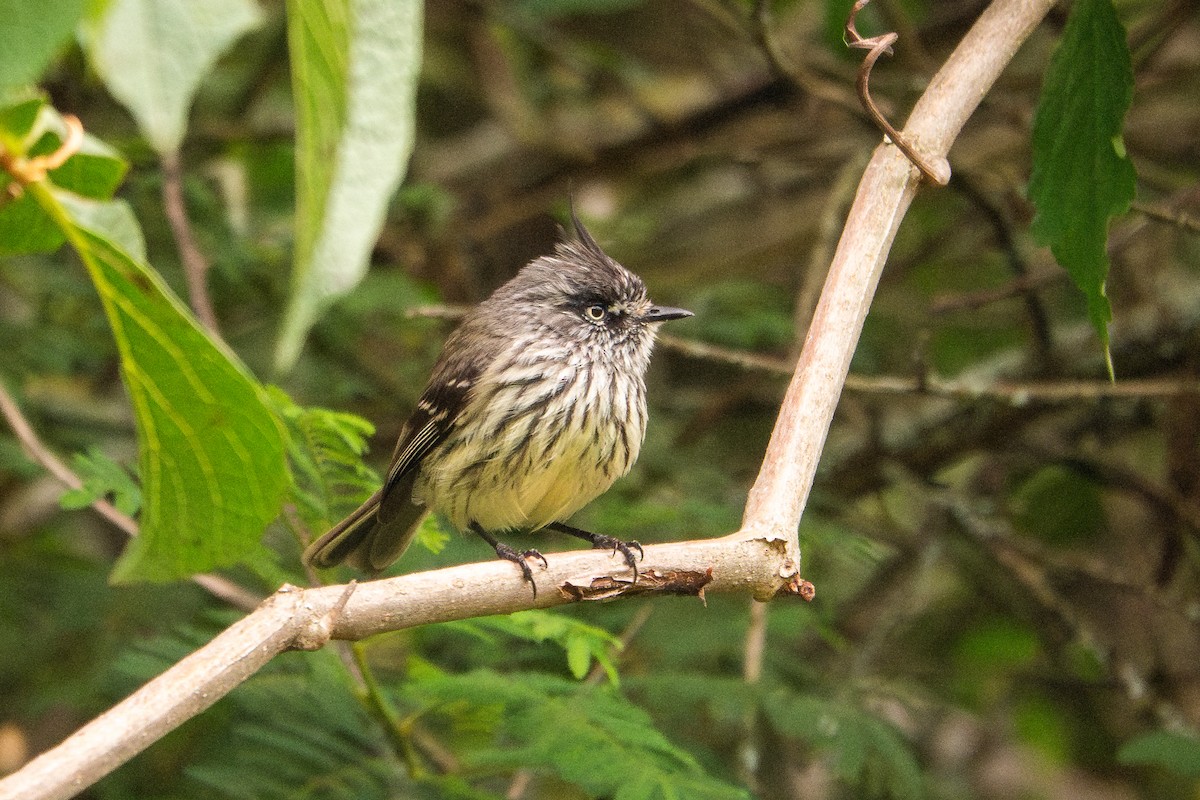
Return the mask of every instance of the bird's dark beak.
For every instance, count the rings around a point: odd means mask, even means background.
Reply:
[[[661,306],[655,306],[651,307],[647,313],[641,318],[646,322],[659,322],[690,317],[694,316],[693,312],[680,308]]]

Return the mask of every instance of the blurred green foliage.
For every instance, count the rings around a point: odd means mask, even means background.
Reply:
[[[646,278],[654,297],[698,312],[673,334],[781,360],[795,352],[846,198],[838,173],[879,141],[853,110],[853,61],[839,43],[847,2],[708,3],[551,0],[429,4],[406,25],[377,25],[380,73],[420,66],[420,80],[370,107],[369,153],[341,172],[352,70],[300,46],[298,8],[345,23],[371,3],[228,3],[226,17],[163,25],[204,5],[170,2],[137,39],[93,16],[80,46],[71,40],[81,3],[0,4],[0,147],[24,157],[55,152],[69,111],[87,128],[82,150],[49,174],[50,199],[2,179],[0,206],[0,378],[48,448],[64,456],[85,485],[62,495],[5,431],[0,448],[0,734],[31,752],[48,747],[228,626],[237,616],[192,583],[109,584],[126,540],[83,506],[106,497],[157,536],[164,579],[215,568],[255,593],[309,580],[298,563],[301,545],[369,493],[460,304],[476,301],[554,242],[569,197],[607,247]],[[459,622],[382,635],[347,652],[290,653],[86,793],[90,797],[786,797],[823,798],[1196,797],[1196,606],[1200,572],[1194,512],[1199,484],[1194,392],[1050,399],[1044,391],[1104,376],[1082,303],[1034,244],[1025,189],[1032,168],[1056,175],[1062,192],[1034,192],[1037,216],[1087,224],[1092,254],[1107,241],[1105,293],[1116,311],[1112,350],[1118,376],[1195,381],[1200,302],[1194,230],[1111,216],[1118,203],[1077,201],[1128,194],[1133,176],[1059,169],[1103,152],[1138,164],[1138,195],[1186,218],[1195,169],[1197,22],[1150,6],[1087,0],[1035,33],[952,153],[956,183],[918,196],[897,240],[852,367],[864,378],[957,377],[983,394],[856,392],[844,396],[800,534],[815,603],[751,609],[743,597],[659,598]],[[576,525],[646,542],[715,537],[736,529],[783,391],[783,379],[660,346],[649,379],[653,421],[634,472],[577,516]],[[904,109],[978,12],[978,3],[875,3],[859,28],[902,30],[895,59],[880,65],[872,86]],[[321,237],[357,242],[341,277],[369,265],[365,279],[336,302],[324,296],[291,371],[274,369],[286,310],[307,277],[291,265]],[[176,181],[207,275],[221,340],[199,328],[163,190]],[[487,548],[430,520],[395,573],[490,557]],[[362,30],[317,26],[307,41],[331,59],[352,59]],[[803,71],[796,81],[766,67],[764,33]],[[337,180],[354,213],[334,219],[318,212]],[[1134,114],[1121,126],[1129,79],[1121,23],[1131,34]],[[115,0],[109,13],[153,13],[154,3]],[[135,74],[104,61],[125,50],[140,61]],[[1070,112],[1091,96],[1103,122]],[[1090,272],[1082,288],[1093,300],[1105,273]],[[549,552],[568,543],[513,536]],[[178,178],[159,154],[179,156]],[[354,174],[378,183],[358,193]]]

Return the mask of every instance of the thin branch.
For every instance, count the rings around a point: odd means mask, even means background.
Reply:
[[[1131,205],[1131,209],[1153,220],[1173,225],[1193,233],[1200,233],[1200,219],[1189,213],[1172,208],[1135,200]]]
[[[941,186],[946,185],[950,178],[950,169],[945,154],[932,157],[920,151],[907,135],[896,130],[875,103],[869,91],[869,80],[874,64],[883,54],[892,54],[892,45],[898,40],[898,34],[891,32],[873,37],[863,37],[856,31],[855,22],[858,13],[871,0],[856,0],[845,27],[846,42],[849,47],[864,49],[868,51],[859,70],[856,85],[860,99],[872,120],[926,178]]]
[[[1065,280],[1069,276],[1064,269],[1054,268],[1026,275],[999,287],[936,297],[929,308],[930,314],[937,316],[955,312],[973,310],[987,306],[1000,301],[1027,294],[1041,287]]]
[[[219,324],[207,289],[207,276],[211,266],[197,244],[187,212],[182,185],[183,176],[181,163],[178,153],[171,152],[162,155],[161,166],[163,175],[162,194],[164,210],[179,252],[184,271],[191,307],[198,319],[211,334],[219,336]]]
[[[44,468],[63,485],[72,490],[81,488],[84,482],[41,441],[2,382],[0,382],[0,414],[8,423],[22,447],[30,459]],[[260,602],[262,598],[222,577],[211,575],[194,575],[192,580],[217,598],[235,607],[248,611],[254,609]],[[113,504],[102,497],[90,503],[93,510],[131,537],[139,534],[139,525],[135,520],[117,509]]]
[[[1066,403],[1089,402],[1112,398],[1145,399],[1164,399],[1200,393],[1200,380],[1190,377],[1175,377],[1117,380],[997,380],[986,383],[971,379],[947,379],[934,376],[846,375],[844,390],[869,394],[899,394],[953,399],[966,402],[993,401],[1015,406],[1023,406],[1035,403]],[[665,348],[690,356],[783,377],[792,375],[792,366],[784,359],[672,336],[664,335],[659,340]]]
[[[930,377],[925,378],[889,376],[848,376],[846,390],[885,394],[923,394],[966,401],[991,400],[1014,406],[1023,406],[1035,403],[1063,403],[1092,402],[1109,398],[1150,399],[1171,398],[1200,392],[1200,380],[1193,378],[1167,378],[1122,380],[1115,382],[1096,380],[1020,381],[1003,380],[984,385],[974,384],[970,381],[949,380]]]
[[[743,647],[743,662],[742,679],[749,687],[757,686],[761,681],[767,634],[767,622],[770,611],[768,604],[755,600],[750,600],[749,617]],[[762,761],[762,745],[759,724],[759,712],[757,707],[747,708],[743,721],[742,740],[739,744],[739,765],[743,779],[752,791],[759,793],[758,766]]]
[[[920,184],[904,154],[886,143],[877,148],[863,176],[798,363],[784,400],[758,477],[749,493],[742,528],[788,542],[799,560],[798,543],[792,546],[828,431],[870,303],[899,225]],[[983,13],[935,76],[913,110],[903,134],[934,156],[943,160],[958,133],[1019,47],[1053,5],[1052,0],[996,0]]]
[[[9,425],[25,453],[31,460],[45,468],[52,476],[69,489],[78,491],[83,484],[81,479],[41,441],[2,382],[0,382],[0,413]],[[134,519],[120,511],[108,500],[98,499],[91,504],[93,510],[130,536],[137,536],[138,524]]]

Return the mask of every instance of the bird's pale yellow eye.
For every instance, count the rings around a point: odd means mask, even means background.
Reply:
[[[594,304],[585,308],[585,314],[590,320],[598,322],[603,321],[607,313],[607,309],[602,305]]]

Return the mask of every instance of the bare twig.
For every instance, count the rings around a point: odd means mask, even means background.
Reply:
[[[844,388],[849,391],[871,394],[903,394],[955,399],[966,402],[986,400],[1021,406],[1037,403],[1066,403],[1089,402],[1110,398],[1149,399],[1170,398],[1197,393],[1200,389],[1200,380],[1189,377],[1172,377],[1122,380],[998,380],[986,382],[969,379],[946,379],[935,376],[847,375]],[[663,335],[660,340],[664,347],[689,356],[718,362],[782,377],[792,375],[792,365],[784,359],[671,336]]]
[[[978,386],[969,381],[947,380],[932,377],[856,376],[847,378],[846,390],[875,393],[922,394],[968,401],[987,399],[1017,406],[1039,403],[1062,403],[1091,402],[1107,398],[1128,398],[1132,399],[1167,398],[1196,393],[1200,388],[1200,381],[1194,378],[1133,379],[1114,382],[1103,380],[1014,381],[1004,380]]]
[[[1193,233],[1200,233],[1200,219],[1186,212],[1171,208],[1135,200],[1131,205],[1131,209],[1153,220],[1173,225]]]
[[[945,186],[950,180],[950,168],[944,154],[931,159],[916,148],[908,136],[897,131],[874,102],[869,90],[869,77],[875,63],[883,54],[892,54],[892,46],[899,37],[894,31],[875,37],[863,37],[856,31],[855,22],[858,13],[871,0],[857,0],[848,18],[845,28],[848,46],[868,51],[860,68],[856,85],[860,99],[871,118],[890,140],[899,148],[924,176],[938,185]]]
[[[761,680],[766,642],[769,605],[756,600],[750,600],[750,615],[743,644],[743,681],[749,686],[757,686]],[[758,708],[752,707],[747,711],[743,720],[742,740],[739,746],[739,761],[743,778],[752,791],[759,792],[757,767],[761,762],[761,744],[758,723]]]
[[[83,485],[81,479],[41,441],[4,385],[0,381],[0,414],[7,422],[30,459],[42,466],[61,483],[69,489],[79,489]],[[208,575],[195,575],[192,580],[218,599],[243,610],[251,610],[259,604],[261,597],[220,576]],[[120,511],[107,500],[101,498],[92,502],[91,508],[129,536],[137,536],[139,532],[138,522]]]
[[[794,374],[786,394],[758,477],[749,494],[743,521],[743,531],[760,531],[769,538],[793,540],[815,476],[817,465],[865,318],[895,233],[919,185],[904,154],[884,144],[876,149],[861,181]],[[921,142],[923,147],[942,158],[975,108],[1024,40],[1053,4],[1052,0],[996,0],[984,12],[930,83],[913,111],[904,133]]]
[[[170,152],[162,155],[161,164],[163,175],[162,194],[165,213],[179,252],[184,271],[191,308],[209,333],[219,336],[219,324],[207,289],[207,277],[210,265],[196,242],[186,208],[182,185],[182,165],[177,152]]]
[[[82,481],[68,466],[43,444],[4,385],[0,382],[0,412],[13,431],[26,454],[30,459],[44,468],[62,484],[69,489],[76,490],[82,487]],[[103,517],[130,536],[136,536],[138,532],[138,525],[136,521],[116,508],[113,504],[102,498],[92,502],[92,508]]]
[[[1054,268],[1026,275],[997,288],[985,289],[934,298],[929,311],[934,315],[941,315],[954,312],[974,310],[1007,299],[1027,294],[1041,287],[1064,280],[1069,276],[1062,268]]]

